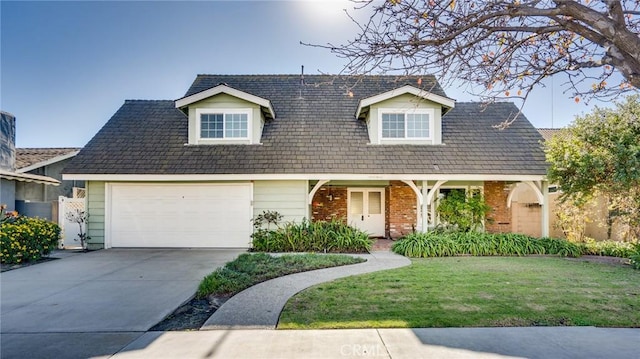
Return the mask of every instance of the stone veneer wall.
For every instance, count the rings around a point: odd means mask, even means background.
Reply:
[[[512,228],[511,208],[507,208],[507,203],[506,203],[509,193],[507,190],[507,184],[503,181],[484,181],[484,194],[486,203],[492,208],[486,218],[488,219],[485,224],[486,231],[490,233],[495,233],[510,232]]]

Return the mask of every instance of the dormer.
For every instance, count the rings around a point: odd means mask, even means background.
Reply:
[[[410,85],[406,85],[399,88],[367,98],[360,100],[356,113],[356,118],[366,121],[371,144],[414,144],[435,145],[442,144],[442,116],[456,105],[454,100],[443,96],[437,95]]]
[[[269,100],[232,88],[225,84],[220,84],[212,88],[182,98],[175,101],[175,106],[189,116],[189,122],[188,145],[243,144],[260,144],[264,122],[275,119],[275,113]]]

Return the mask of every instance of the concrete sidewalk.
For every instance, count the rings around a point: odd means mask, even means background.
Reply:
[[[311,286],[336,279],[361,274],[402,267],[411,264],[410,260],[404,257],[385,250],[368,254],[359,254],[353,256],[365,258],[367,262],[351,265],[298,273],[266,281],[251,287],[235,295],[220,307],[205,323],[200,330],[229,329],[275,329],[281,312],[288,300],[297,293]]]
[[[263,330],[228,330],[189,332],[150,332],[143,335],[118,353],[112,358],[125,359],[148,358],[352,358],[358,357],[403,359],[408,358],[501,358],[509,357],[532,358],[637,358],[640,339],[640,329],[625,329],[582,327],[529,327],[525,328],[469,328],[415,329],[377,329],[285,331]]]

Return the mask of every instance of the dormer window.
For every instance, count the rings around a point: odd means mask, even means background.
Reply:
[[[213,141],[226,139],[241,140],[248,140],[251,132],[251,109],[233,109],[201,108],[196,110],[197,123],[198,127],[197,131],[199,135],[199,140],[208,140]]]
[[[432,139],[434,120],[434,109],[379,109],[380,119],[380,138],[383,140],[394,140],[409,139],[428,140]]]
[[[200,139],[245,139],[249,138],[249,118],[251,115],[251,110],[230,110],[208,109],[198,109],[198,116],[200,123]]]
[[[220,84],[214,87],[185,97],[175,101],[175,106],[188,116],[189,120],[188,137],[188,145],[227,145],[232,144],[243,145],[260,144],[265,121],[275,120],[275,113],[269,100],[232,88],[225,84]]]

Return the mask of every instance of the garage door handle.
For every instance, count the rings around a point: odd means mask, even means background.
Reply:
[[[361,220],[364,221],[364,216],[363,214]]]

